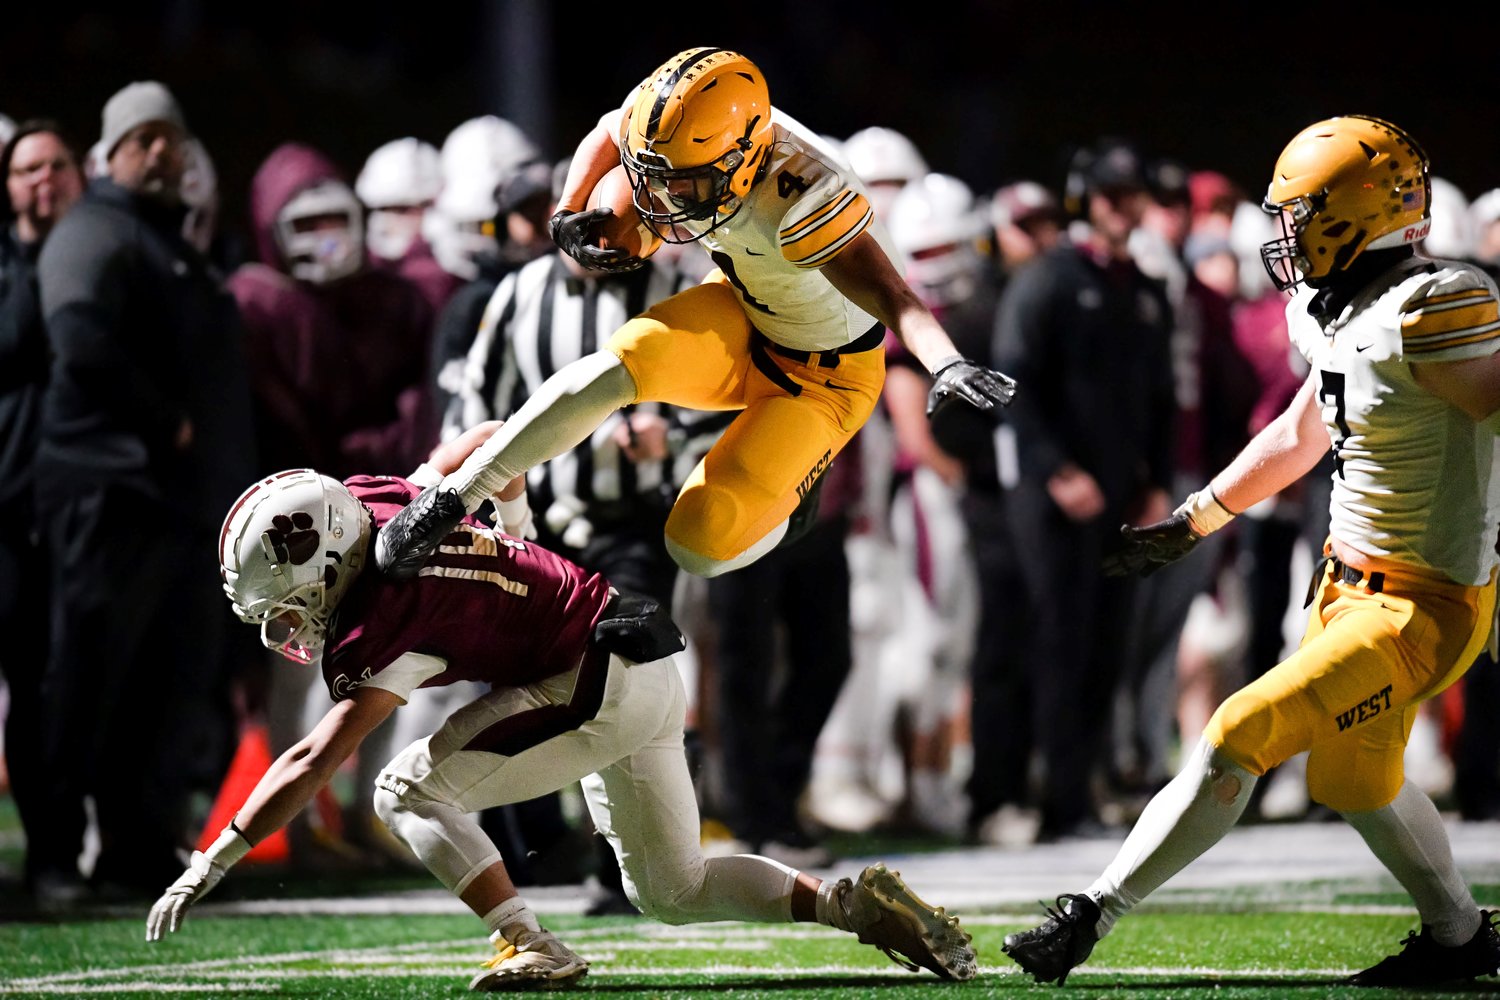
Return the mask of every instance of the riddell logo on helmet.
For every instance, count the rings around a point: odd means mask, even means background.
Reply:
[[[1408,227],[1403,234],[1403,241],[1408,243],[1417,241],[1427,237],[1431,227],[1431,220],[1429,219],[1416,226]]]

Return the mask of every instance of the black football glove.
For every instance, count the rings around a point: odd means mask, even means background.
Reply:
[[[1011,402],[1016,392],[1016,381],[1001,373],[961,358],[944,365],[935,374],[935,381],[929,392],[926,413],[929,418],[941,408],[947,406],[952,399],[961,398],[981,411],[990,412],[998,405],[1005,406]]]
[[[1124,576],[1136,574],[1145,578],[1163,566],[1179,559],[1192,550],[1203,537],[1193,530],[1186,512],[1179,511],[1164,520],[1138,527],[1127,525],[1120,527],[1124,544],[1103,561],[1103,572],[1109,576]]]
[[[431,555],[466,515],[465,505],[456,490],[427,487],[377,532],[374,557],[381,571],[394,579],[403,580],[414,578]]]
[[[581,212],[558,211],[549,220],[549,232],[555,244],[577,262],[588,269],[612,271],[631,271],[643,265],[645,260],[630,255],[620,249],[604,249],[598,246],[598,226],[607,218],[613,216],[613,210],[607,206]]]

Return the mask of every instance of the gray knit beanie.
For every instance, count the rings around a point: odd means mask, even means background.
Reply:
[[[137,81],[129,84],[114,94],[103,107],[101,145],[107,159],[126,134],[139,125],[154,121],[161,121],[173,124],[186,133],[187,127],[180,107],[173,95],[164,85],[155,81]]]

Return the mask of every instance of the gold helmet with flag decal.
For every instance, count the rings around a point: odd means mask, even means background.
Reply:
[[[1267,212],[1280,215],[1283,237],[1263,244],[1260,254],[1273,283],[1283,292],[1305,281],[1316,288],[1324,278],[1346,271],[1362,252],[1408,245],[1424,238],[1430,227],[1430,166],[1424,151],[1406,132],[1386,121],[1362,114],[1333,117],[1305,128],[1294,137],[1279,156],[1263,206]]]
[[[621,158],[630,176],[639,213],[668,242],[690,242],[731,218],[738,210],[768,158],[773,133],[769,95],[763,74],[749,59],[731,50],[704,47],[685,50],[672,57],[641,85],[621,124]],[[686,238],[672,228],[683,223],[695,223]]]

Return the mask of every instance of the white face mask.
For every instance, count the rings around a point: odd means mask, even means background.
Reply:
[[[377,209],[370,212],[366,234],[366,241],[371,254],[386,260],[398,260],[406,256],[421,233],[422,215],[417,213]]]
[[[298,193],[281,210],[276,221],[276,235],[291,275],[299,280],[315,284],[325,284],[353,274],[362,266],[364,253],[363,210],[350,189],[340,182],[327,181]]]
[[[291,274],[294,278],[314,284],[326,284],[355,273],[360,268],[363,251],[363,242],[357,231],[347,227],[290,234],[283,240]]]

